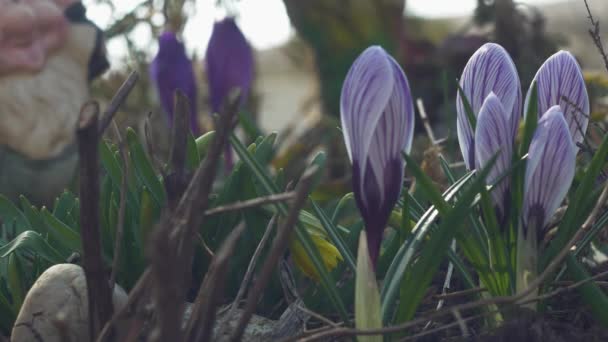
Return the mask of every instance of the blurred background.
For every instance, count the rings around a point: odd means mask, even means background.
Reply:
[[[573,51],[585,71],[596,118],[603,118],[607,82],[602,73],[603,63],[588,34],[589,25],[584,2],[580,0],[367,0],[173,0],[85,0],[88,17],[105,30],[111,69],[94,84],[94,97],[107,101],[132,69],[138,70],[143,77],[118,118],[119,123],[141,130],[149,112],[155,147],[161,152],[166,149],[168,134],[155,86],[148,79],[149,64],[158,51],[157,38],[172,22],[192,59],[198,86],[198,118],[204,131],[211,128],[209,94],[204,60],[214,23],[226,17],[235,17],[238,26],[254,50],[255,74],[246,109],[259,132],[279,131],[281,152],[274,162],[277,168],[299,168],[298,163],[291,163],[322,145],[329,147],[330,156],[344,153],[339,130],[339,98],[342,82],[353,60],[369,45],[379,44],[395,57],[405,70],[415,97],[423,101],[437,138],[454,139],[456,81],[470,55],[485,42],[493,41],[505,46],[515,62],[525,91],[542,61],[561,48]],[[608,0],[588,0],[589,5],[597,18],[608,18]],[[425,134],[420,134],[413,150],[421,155],[429,145]],[[334,158],[332,171],[337,178],[344,175],[343,158]],[[608,25],[602,27],[603,35],[608,37]],[[417,117],[417,132],[424,132]]]

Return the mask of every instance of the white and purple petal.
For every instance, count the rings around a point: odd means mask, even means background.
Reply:
[[[394,81],[393,73],[391,64],[386,57],[386,52],[378,46],[372,46],[364,51],[354,62],[349,71],[343,84],[340,101],[341,119],[346,146],[349,157],[353,163],[366,155],[373,135],[373,130],[381,116],[392,92]]]
[[[509,129],[510,134],[515,137],[521,113],[521,101],[522,97],[520,83],[515,65],[506,50],[497,44],[487,43],[477,50],[469,60],[463,71],[460,81],[461,87],[470,104],[474,114],[477,117],[486,98],[492,91],[500,100],[505,110],[505,114],[508,115]],[[459,91],[457,98],[457,130],[459,142],[464,161],[468,169],[474,168],[475,164],[474,158],[475,150],[474,133],[469,123],[463,100]]]
[[[341,97],[341,118],[344,137],[348,153],[353,165],[353,188],[356,201],[366,225],[370,255],[374,263],[378,254],[383,231],[391,211],[400,195],[404,163],[401,155],[402,151],[409,152],[413,138],[414,122],[414,110],[408,80],[397,62],[380,47],[374,46],[364,51],[360,57],[354,62],[343,85]]]
[[[486,180],[488,184],[494,184],[498,178],[507,172],[511,165],[513,149],[514,139],[510,132],[510,123],[506,111],[499,98],[492,91],[486,99],[479,112],[475,134],[475,165],[476,169],[480,169],[484,167],[491,158],[498,154],[496,162],[489,173]],[[507,206],[509,202],[510,179],[506,178],[499,183],[491,194],[495,206],[498,210],[499,218],[502,220],[507,213]]]
[[[559,105],[561,108],[573,139],[574,143],[579,143],[583,141],[588,126],[590,107],[588,95],[581,69],[578,63],[572,54],[566,51],[559,51],[547,59],[538,71],[534,79],[537,83],[538,89],[538,110],[539,116],[549,110],[552,106]],[[527,108],[532,89],[530,89],[527,94],[524,108]]]
[[[542,115],[530,145],[525,177],[525,186],[522,219],[525,232],[529,226],[542,230],[564,199],[572,182],[574,176],[576,152],[567,123],[560,107],[556,105],[550,108]]]

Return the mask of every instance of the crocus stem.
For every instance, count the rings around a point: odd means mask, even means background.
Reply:
[[[233,154],[231,146],[227,145],[225,148],[225,156],[224,154],[225,160],[225,169],[229,174],[232,170],[234,162],[233,159]]]
[[[536,225],[531,222],[525,235],[522,223],[519,227],[517,239],[517,261],[516,284],[517,293],[520,293],[529,287],[529,285],[537,276],[538,271],[537,268],[537,252],[538,246]],[[529,294],[525,299],[531,298],[537,295],[539,289],[536,289]],[[530,309],[536,310],[536,304],[532,302],[524,306]]]

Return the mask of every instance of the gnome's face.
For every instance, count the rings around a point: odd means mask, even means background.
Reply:
[[[34,184],[28,181],[20,182],[22,177],[30,177],[44,183],[39,185],[42,191],[50,187],[60,191],[70,182],[76,164],[75,131],[81,106],[89,99],[89,81],[107,69],[109,63],[106,59],[102,33],[93,23],[86,19],[84,6],[77,0],[0,0],[0,193],[14,192],[21,193],[28,189],[6,189],[8,184]],[[12,168],[5,167],[2,158],[12,158]],[[15,169],[15,165],[21,165],[22,171]],[[46,175],[50,169],[53,173]]]

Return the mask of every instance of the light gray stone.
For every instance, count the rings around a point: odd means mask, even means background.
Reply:
[[[76,341],[88,341],[88,304],[85,273],[80,266],[72,264],[58,264],[47,269],[37,280],[27,294],[12,331],[11,341],[16,342],[36,341],[41,340],[45,342]],[[113,297],[114,310],[124,307],[127,301],[127,295],[121,287],[115,286]]]

